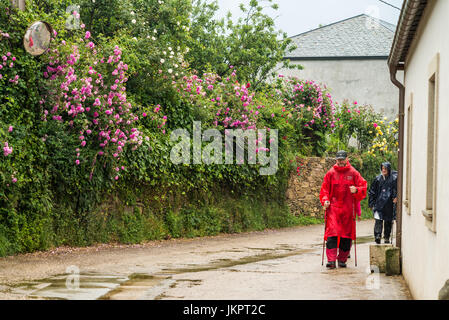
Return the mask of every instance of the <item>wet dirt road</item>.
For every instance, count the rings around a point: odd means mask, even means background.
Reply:
[[[155,241],[133,246],[98,246],[86,248],[59,248],[52,251],[0,258],[0,299],[157,299],[179,299],[194,300],[201,299],[264,300],[353,299],[358,300],[375,299],[402,300],[411,298],[402,276],[387,276],[369,271],[369,244],[373,243],[372,232],[374,221],[358,222],[357,268],[354,264],[354,249],[351,250],[351,258],[346,269],[327,270],[321,263],[323,225],[318,225],[202,238]]]

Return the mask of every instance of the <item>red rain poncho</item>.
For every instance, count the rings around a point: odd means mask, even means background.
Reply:
[[[330,201],[330,206],[326,211],[326,226],[324,238],[326,240],[330,237],[348,238],[355,240],[356,235],[355,228],[355,214],[358,203],[366,197],[367,189],[367,183],[357,170],[352,167],[348,161],[345,167],[340,167],[336,164],[328,171],[324,178],[320,193],[320,200],[323,207],[325,201]],[[350,186],[357,186],[357,193],[351,195]]]

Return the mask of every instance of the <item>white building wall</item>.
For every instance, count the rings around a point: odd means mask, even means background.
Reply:
[[[341,103],[347,98],[350,102],[356,101],[360,104],[367,104],[372,105],[375,110],[382,113],[391,120],[395,119],[398,115],[398,88],[393,85],[390,79],[390,75],[386,59],[378,60],[296,60],[291,63],[303,65],[304,70],[297,70],[281,69],[278,73],[287,76],[296,76],[301,79],[310,80],[325,84],[330,90],[334,101]]]
[[[421,22],[418,34],[415,39],[406,62],[405,79],[405,102],[406,118],[411,94],[413,92],[413,111],[412,150],[410,212],[403,206],[402,249],[403,263],[402,268],[404,276],[415,299],[437,299],[439,291],[449,277],[449,103],[449,42],[446,34],[449,29],[449,0],[437,0],[434,8],[427,8]],[[426,206],[426,179],[427,157],[428,83],[429,64],[438,52],[440,52],[439,105],[437,159],[438,163],[437,169],[436,196],[436,232],[431,231],[426,225],[426,221],[422,213]],[[404,191],[407,178],[404,174]],[[405,157],[404,164],[408,163]],[[406,140],[403,146],[407,146]]]

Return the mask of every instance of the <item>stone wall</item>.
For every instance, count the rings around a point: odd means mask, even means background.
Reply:
[[[319,200],[319,195],[324,176],[327,172],[335,163],[335,159],[327,158],[320,158],[312,157],[303,159],[299,163],[298,161],[299,172],[295,172],[290,176],[287,191],[286,193],[287,203],[292,213],[297,216],[300,215],[310,216],[323,218],[323,209]]]

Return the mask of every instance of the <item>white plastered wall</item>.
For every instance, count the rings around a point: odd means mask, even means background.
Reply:
[[[413,118],[411,172],[410,184],[411,188],[410,203],[410,214],[407,213],[407,208],[403,206],[402,248],[403,266],[403,274],[415,299],[437,299],[439,291],[449,277],[449,122],[449,43],[447,35],[449,28],[449,0],[437,0],[425,10],[417,35],[413,42],[406,61],[405,80],[405,109],[406,113],[405,124],[407,123],[407,111],[412,93],[413,97]],[[436,232],[432,231],[427,225],[422,212],[426,207],[427,142],[428,106],[428,86],[429,68],[432,61],[439,52],[439,73],[437,150],[436,199]],[[404,175],[404,192],[405,190],[406,176]],[[405,157],[404,164],[408,163]],[[407,146],[406,140],[403,146]]]

